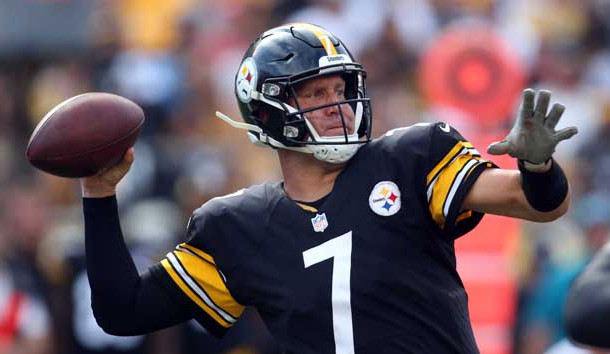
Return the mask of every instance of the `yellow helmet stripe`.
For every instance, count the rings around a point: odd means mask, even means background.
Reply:
[[[301,27],[310,31],[314,33],[314,34],[320,41],[322,45],[325,49],[328,56],[334,55],[338,54],[335,47],[332,42],[332,40],[328,37],[328,33],[320,27],[311,24],[305,23],[295,23],[294,26],[297,27]]]

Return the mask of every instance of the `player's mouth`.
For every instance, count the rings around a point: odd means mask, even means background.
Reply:
[[[324,136],[343,136],[345,135],[345,131],[343,126],[342,125],[329,128],[325,130]],[[349,126],[348,126],[346,130],[347,130],[347,135],[352,134],[353,130],[353,128]]]

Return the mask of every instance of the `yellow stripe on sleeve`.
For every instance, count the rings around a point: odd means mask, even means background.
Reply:
[[[444,168],[462,149],[467,148],[473,148],[472,144],[468,142],[464,142],[460,141],[454,145],[454,146],[443,158],[432,170],[427,176],[427,185],[429,185],[437,174],[438,174],[440,170]]]
[[[185,243],[183,243],[179,245],[179,246],[187,249],[194,253],[198,256],[213,264],[215,264],[213,257],[195,247],[192,246]]]
[[[232,323],[225,320],[215,312],[200,299],[186,284],[182,278],[178,274],[171,265],[167,259],[162,259],[161,264],[168,273],[177,286],[198,306],[202,309],[212,318],[220,325],[225,328],[231,327]]]
[[[467,219],[472,216],[472,210],[467,210],[463,212],[457,217],[456,223],[457,222],[459,222],[463,220]]]
[[[442,169],[437,178],[432,190],[432,196],[429,202],[429,209],[434,220],[442,229],[444,227],[447,211],[459,186],[473,170],[476,166],[480,164],[481,158],[466,154],[459,156],[449,165]],[[465,167],[469,170],[463,171]],[[466,216],[462,216],[464,219]],[[472,166],[467,166],[469,164]]]
[[[201,257],[194,252],[183,251],[178,249],[168,255],[161,263],[176,285],[198,306],[220,325],[225,328],[230,327],[243,312],[244,306],[238,303],[231,295],[213,261],[213,258],[207,254],[193,247],[193,248],[206,257]]]

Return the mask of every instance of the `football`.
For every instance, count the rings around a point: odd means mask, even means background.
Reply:
[[[92,92],[79,95],[66,100],[51,109],[38,124],[32,134],[27,146],[26,157],[33,166],[43,171],[57,176],[75,178],[91,176],[117,163],[128,149],[135,144],[145,120],[143,111],[137,104],[126,98],[113,94],[98,92]]]

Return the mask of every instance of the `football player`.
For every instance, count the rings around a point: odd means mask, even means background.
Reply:
[[[569,338],[578,343],[600,348],[610,348],[610,317],[607,313],[610,309],[610,242],[598,252],[584,271],[575,280],[568,294],[565,312],[565,320],[566,332]]]
[[[285,353],[478,353],[467,310],[467,295],[455,267],[454,240],[474,228],[485,212],[547,223],[566,213],[571,195],[566,177],[552,156],[557,143],[576,134],[576,128],[554,129],[565,108],[557,103],[549,110],[549,92],[526,90],[517,122],[506,139],[490,146],[490,154],[509,154],[519,160],[519,170],[498,169],[447,123],[423,124],[394,129],[377,139],[371,139],[371,104],[366,92],[366,73],[338,38],[322,28],[307,24],[290,24],[267,30],[250,45],[235,76],[235,93],[244,121],[236,121],[219,112],[218,116],[235,127],[245,129],[254,144],[276,148],[284,181],[253,186],[209,201],[194,212],[187,226],[187,239],[145,274],[137,274],[122,238],[114,189],[134,161],[131,149],[120,164],[100,175],[82,179],[88,269],[93,295],[93,308],[100,325],[111,334],[128,335],[145,333],[193,318],[220,337],[238,320],[245,306],[254,306]]]

